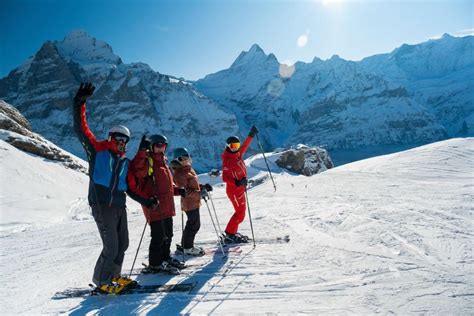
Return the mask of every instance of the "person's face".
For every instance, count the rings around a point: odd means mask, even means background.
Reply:
[[[192,164],[192,160],[191,157],[187,156],[182,156],[178,158],[178,160],[181,164],[183,166],[190,166]]]
[[[129,139],[127,136],[118,134],[120,135],[114,135],[114,139],[116,144],[117,151],[121,152],[125,152],[126,150],[126,146],[129,140]]]
[[[166,144],[154,144],[153,147],[153,152],[156,153],[164,153],[166,149]]]
[[[240,142],[234,142],[236,143],[231,143],[227,145],[229,148],[231,152],[235,152],[239,151],[240,147]]]

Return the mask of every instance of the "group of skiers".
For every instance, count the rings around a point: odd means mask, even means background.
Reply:
[[[200,217],[199,210],[202,197],[212,190],[212,186],[208,184],[199,184],[198,177],[192,166],[191,154],[184,148],[175,148],[169,168],[166,153],[168,141],[164,135],[156,134],[149,137],[144,135],[141,140],[138,151],[131,161],[125,155],[127,143],[130,139],[130,130],[122,125],[112,127],[106,140],[98,141],[88,126],[86,116],[86,100],[93,95],[95,88],[91,83],[81,84],[74,98],[73,118],[75,131],[86,152],[89,165],[89,184],[88,201],[102,241],[103,248],[94,268],[93,281],[101,293],[118,294],[125,288],[136,282],[121,275],[122,265],[129,242],[126,208],[126,194],[141,204],[148,224],[151,229],[151,239],[149,247],[149,265],[142,271],[147,274],[160,272],[177,273],[184,267],[184,263],[171,256],[171,243],[173,235],[173,218],[176,214],[173,196],[181,196],[181,210],[187,214],[187,221],[182,236],[181,245],[184,255],[204,255],[204,250],[194,244],[195,237],[200,228]],[[223,161],[222,179],[226,184],[226,192],[235,210],[225,229],[225,234],[222,238],[225,243],[249,242],[247,237],[238,233],[239,224],[245,219],[246,201],[247,172],[243,157],[258,130],[254,125],[241,147],[239,137],[233,136],[229,137],[222,157]]]

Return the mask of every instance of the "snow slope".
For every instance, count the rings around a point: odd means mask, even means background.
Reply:
[[[70,217],[59,223],[15,233],[0,238],[2,251],[1,272],[4,288],[0,301],[2,314],[50,314],[69,313],[75,315],[98,313],[119,315],[140,314],[176,315],[180,313],[199,314],[253,314],[257,313],[312,314],[369,314],[373,313],[463,315],[474,313],[473,240],[474,158],[474,138],[459,138],[432,144],[395,154],[368,159],[329,170],[312,177],[296,176],[281,172],[275,174],[278,189],[275,193],[270,181],[248,190],[257,246],[245,245],[241,254],[231,254],[226,260],[217,254],[187,261],[204,264],[178,276],[137,276],[143,284],[170,281],[199,281],[198,285],[189,295],[177,293],[61,300],[50,300],[54,293],[69,286],[75,287],[86,286],[91,277],[93,266],[102,246],[93,220]],[[145,220],[133,206],[129,215],[130,246],[123,267],[130,268]],[[71,179],[66,186],[78,191],[75,197],[52,186],[50,193],[65,211],[69,199],[86,197],[84,179]],[[221,226],[225,224],[232,212],[223,187],[217,185],[212,199],[218,211]],[[202,227],[196,239],[198,244],[210,246],[216,237],[204,205],[201,209]],[[10,147],[1,143],[2,170],[13,169],[12,173],[22,174],[23,170],[6,157]],[[264,166],[255,156],[251,161],[253,174],[263,176]],[[271,244],[269,239],[286,234],[292,236],[289,244]],[[145,261],[149,239],[148,230],[137,263]],[[2,204],[2,226],[11,223],[3,211],[21,204]],[[181,237],[180,217],[175,218],[175,242]],[[9,177],[3,179],[3,186],[21,185]],[[247,218],[241,227],[241,232],[251,234]],[[81,213],[88,214],[87,205],[78,203]],[[31,286],[32,279],[42,286]],[[25,158],[16,154],[16,160]],[[41,181],[40,174],[34,181]]]

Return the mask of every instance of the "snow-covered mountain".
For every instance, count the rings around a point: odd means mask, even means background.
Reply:
[[[241,130],[245,131],[253,122],[262,127],[265,143],[270,148],[301,143],[312,145],[325,145],[329,149],[358,149],[372,146],[426,143],[460,134],[462,123],[466,121],[464,135],[474,135],[472,118],[474,111],[473,57],[472,50],[473,36],[458,38],[445,36],[441,39],[411,46],[404,45],[388,55],[370,57],[360,62],[347,61],[335,56],[325,61],[316,58],[310,63],[297,62],[294,66],[281,65],[272,53],[268,55],[257,45],[253,45],[249,51],[243,52],[229,68],[208,76],[195,82],[195,86],[201,91],[234,112],[238,118]],[[406,76],[404,71],[411,72],[417,76]],[[447,64],[444,56],[450,56]],[[399,59],[404,60],[404,64],[399,64]],[[415,54],[409,51],[420,52]]]
[[[276,193],[269,179],[248,191],[256,242],[255,250],[251,244],[241,246],[242,253],[232,253],[225,259],[219,254],[187,259],[191,267],[178,276],[152,275],[132,276],[143,284],[186,282],[198,281],[197,286],[189,293],[163,293],[78,299],[52,300],[53,293],[69,287],[88,287],[94,264],[101,250],[100,238],[85,199],[87,192],[87,177],[81,173],[24,153],[0,140],[0,156],[3,180],[2,189],[1,225],[2,229],[0,271],[3,287],[0,303],[1,315],[20,314],[111,314],[115,315],[146,314],[172,315],[187,314],[369,314],[413,314],[468,315],[473,313],[474,299],[473,259],[474,138],[458,138],[431,144],[403,152],[361,161],[332,169],[310,177],[288,174],[271,163],[277,185]],[[130,269],[140,238],[145,220],[135,204],[129,204],[130,246],[126,254],[124,268]],[[205,203],[201,209],[202,225],[195,242],[205,247],[215,246],[216,236]],[[232,213],[232,207],[222,186],[216,185],[212,194],[221,225],[225,225]],[[266,174],[265,164],[258,155],[246,160],[253,180]],[[146,262],[149,233],[147,229],[136,263]],[[182,238],[179,213],[175,219],[173,244]],[[290,243],[272,243],[275,237],[289,234]],[[248,218],[240,226],[241,233],[251,234]],[[20,223],[36,224],[17,231]]]
[[[108,128],[116,124],[124,124],[131,128],[133,135],[128,154],[133,157],[142,133],[163,133],[171,140],[169,150],[179,146],[189,147],[198,170],[220,167],[220,156],[224,140],[231,134],[246,135],[251,125],[257,124],[264,146],[269,150],[301,144],[327,147],[336,164],[353,160],[357,157],[372,156],[456,136],[474,136],[474,97],[473,36],[459,38],[448,36],[416,45],[404,45],[388,54],[369,57],[359,62],[347,61],[335,56],[325,61],[316,58],[310,63],[297,62],[294,66],[281,65],[273,54],[267,54],[256,44],[248,51],[242,52],[230,67],[192,83],[153,71],[148,65],[141,63],[124,64],[108,44],[78,30],[67,35],[62,41],[46,42],[35,55],[0,81],[0,98],[16,106],[31,123],[33,130],[74,154],[84,157],[84,153],[72,130],[71,100],[81,81],[91,80],[99,87],[89,103],[88,114],[91,127],[99,138],[106,137]]]
[[[110,127],[117,124],[127,125],[132,130],[132,142],[129,147],[130,155],[134,154],[143,133],[162,133],[170,139],[169,149],[184,146],[188,148],[193,156],[198,169],[205,169],[220,166],[220,155],[227,136],[237,133],[237,124],[235,116],[221,107],[210,99],[198,92],[188,83],[154,71],[148,65],[141,63],[124,64],[119,57],[115,55],[109,45],[81,31],[76,31],[67,35],[62,41],[46,42],[35,55],[0,81],[0,98],[16,106],[31,123],[33,130],[45,136],[60,146],[84,158],[84,153],[72,129],[72,99],[81,81],[93,81],[97,88],[88,105],[88,115],[91,128],[98,138],[105,138]]]
[[[417,45],[403,45],[388,54],[382,54],[366,58],[359,63],[367,71],[404,86],[414,98],[432,112],[436,118],[445,128],[450,136],[462,135],[460,136],[474,135],[474,36],[467,36],[459,38],[444,34],[441,39],[428,41]]]

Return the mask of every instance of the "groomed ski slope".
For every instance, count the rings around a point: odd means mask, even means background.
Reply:
[[[141,314],[175,315],[180,313],[199,314],[247,314],[268,312],[290,314],[369,314],[373,313],[461,315],[474,314],[473,240],[474,176],[474,138],[443,141],[403,152],[361,161],[333,169],[312,177],[297,176],[284,173],[275,174],[278,189],[275,193],[270,180],[248,191],[257,246],[245,245],[241,254],[231,254],[226,260],[217,254],[187,261],[196,265],[180,276],[137,276],[142,283],[198,281],[198,285],[190,294],[166,293],[120,297],[97,297],[56,301],[50,299],[54,293],[67,287],[85,287],[90,281],[93,267],[101,248],[100,240],[86,203],[82,196],[71,197],[59,188],[75,188],[86,196],[86,181],[70,177],[70,183],[48,184],[55,191],[47,193],[59,202],[44,210],[31,208],[31,212],[69,211],[66,198],[74,200],[74,214],[61,222],[28,228],[20,232],[3,233],[0,239],[2,252],[1,267],[3,294],[0,299],[1,314],[51,314],[68,313],[76,315],[95,313],[120,315]],[[17,188],[27,200],[29,184],[41,180],[49,171],[44,168],[48,162],[37,159],[37,169],[46,173],[28,181],[18,179],[25,176],[15,163],[24,159],[25,154],[1,141],[2,175],[2,192],[7,186]],[[125,258],[124,269],[130,268],[144,223],[144,219],[136,204],[129,203],[130,246]],[[221,226],[225,225],[232,212],[223,187],[217,184],[213,195]],[[197,237],[197,244],[211,246],[215,235],[204,203],[201,209],[202,228]],[[3,215],[23,206],[2,193],[1,205],[3,232],[13,223]],[[136,262],[146,261],[149,229]],[[288,244],[268,243],[271,238],[287,234],[292,237]],[[181,237],[181,220],[179,212],[175,220],[175,243]],[[240,228],[242,232],[250,235],[250,226],[247,218]],[[257,157],[247,162],[258,168],[265,166]],[[262,177],[265,173],[254,168],[251,174]],[[65,169],[54,171],[59,180]],[[6,159],[5,152],[17,162]],[[17,173],[16,177],[11,176],[10,169]]]

